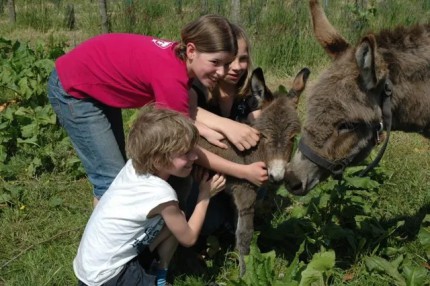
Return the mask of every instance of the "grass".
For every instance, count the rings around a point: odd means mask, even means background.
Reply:
[[[18,172],[14,180],[0,179],[0,195],[10,195],[8,202],[0,204],[0,285],[10,286],[27,285],[76,285],[72,264],[83,230],[92,210],[91,187],[85,177],[77,178],[67,173],[46,173],[34,178]],[[364,256],[381,255],[391,260],[401,255],[411,257],[417,265],[425,265],[429,262],[422,245],[416,238],[425,214],[430,214],[430,141],[418,134],[393,132],[381,166],[387,176],[382,185],[375,192],[377,199],[371,208],[374,221],[382,225],[382,230],[387,231],[396,223],[404,221],[403,225],[380,243],[371,248],[363,248],[352,261],[338,261],[327,284],[334,285],[393,285],[395,280],[391,277],[379,272],[370,272],[366,266]],[[311,82],[328,62],[328,58],[312,38],[306,1],[278,1],[250,0],[242,2],[242,21],[253,42],[253,56],[255,65],[267,70],[269,86],[290,85],[292,78],[304,65],[312,70]],[[75,30],[66,30],[63,25],[66,2],[60,0],[52,1],[42,1],[16,0],[17,10],[17,23],[14,27],[8,23],[6,14],[0,14],[0,36],[32,43],[41,42],[53,46],[57,43],[67,41],[69,49],[86,39],[100,32],[97,1],[75,1],[76,25]],[[355,9],[347,4],[355,1],[328,0],[328,16],[345,37],[353,41],[366,30],[420,22],[429,19],[430,8],[426,0],[399,1],[367,1],[375,4],[376,10]],[[108,1],[114,31],[147,33],[175,40],[181,26],[201,13],[201,1],[183,0],[174,3],[182,3],[180,16],[171,1],[135,1],[136,19],[131,22],[122,1]],[[202,277],[178,276],[174,285],[203,285],[208,281],[215,281],[228,286],[232,278],[237,276],[237,255],[234,251],[223,253],[209,261],[208,275]],[[282,239],[270,247],[277,250],[276,268],[281,270],[290,264],[302,238],[295,231],[279,234]],[[288,195],[290,205],[280,210],[273,219],[273,224],[279,224],[305,221],[308,217],[295,218],[288,210],[293,206],[304,205],[303,199]],[[207,11],[228,16],[228,1],[208,1]],[[303,261],[309,261],[312,252],[310,248],[302,255]],[[299,109],[302,116],[305,108],[303,98]],[[126,118],[132,117],[133,111],[126,111]],[[354,23],[353,28],[345,20],[350,18]],[[319,239],[312,234],[308,234],[308,239]],[[346,246],[344,252],[354,251]],[[357,236],[363,234],[355,230]]]
[[[0,212],[2,219],[0,224],[2,231],[0,235],[1,246],[0,257],[0,279],[7,285],[71,285],[75,279],[71,267],[71,263],[76,251],[83,229],[92,209],[91,202],[90,186],[86,179],[72,180],[65,175],[54,175],[48,174],[36,179],[11,183],[7,182],[10,187],[21,190],[19,198],[15,204],[2,206]]]

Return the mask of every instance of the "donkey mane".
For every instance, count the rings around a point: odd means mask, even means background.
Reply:
[[[398,26],[392,29],[383,29],[377,34],[378,44],[381,47],[398,49],[399,50],[406,50],[414,47],[423,46],[421,41],[425,33],[430,33],[430,23],[427,24],[417,24],[410,26]]]
[[[398,84],[401,80],[401,77],[412,83],[423,81],[430,77],[430,24],[423,25],[416,25],[409,27],[399,26],[392,30],[384,29],[379,34],[375,35],[378,47],[386,62],[390,71],[390,78],[394,84]]]

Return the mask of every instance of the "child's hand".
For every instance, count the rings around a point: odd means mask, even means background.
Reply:
[[[244,178],[250,182],[257,186],[261,186],[262,184],[268,180],[268,175],[265,163],[263,162],[255,162],[253,163],[248,165],[244,165],[245,174]]]
[[[224,135],[221,133],[211,129],[210,129],[203,135],[202,135],[209,143],[223,149],[228,149],[228,147],[224,142],[223,144],[222,140],[225,139]]]
[[[216,173],[218,174],[213,175],[212,178],[211,178],[207,181],[210,182],[210,197],[212,197],[214,196],[221,191],[225,189],[226,179],[224,175],[220,174]]]
[[[194,179],[200,182],[199,186],[199,190],[200,190],[199,196],[203,196],[202,199],[205,197],[209,198],[212,197],[221,191],[225,189],[226,180],[225,176],[220,174],[216,174],[211,177],[209,177],[209,172],[203,168],[196,168],[194,172]]]
[[[225,118],[227,121],[222,131],[229,141],[233,144],[241,151],[249,149],[255,146],[259,140],[259,131],[252,127],[246,124],[241,123]]]

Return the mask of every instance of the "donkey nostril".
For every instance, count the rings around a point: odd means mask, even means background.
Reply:
[[[299,181],[292,181],[294,182],[289,182],[290,187],[293,192],[300,191],[302,188],[302,183]]]
[[[275,184],[281,184],[283,182],[284,178],[283,176],[280,176],[276,174],[268,174],[268,179],[270,183]]]
[[[269,174],[269,180],[270,182],[274,182],[275,180],[274,176],[271,174]]]
[[[285,185],[290,192],[297,195],[301,194],[303,185],[301,181],[292,173],[290,172],[286,172],[285,183]]]

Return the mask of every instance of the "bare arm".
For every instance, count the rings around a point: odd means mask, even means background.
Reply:
[[[205,200],[200,200],[197,204],[195,208],[193,213],[188,222],[184,214],[179,207],[178,202],[170,202],[160,205],[161,209],[161,214],[167,226],[171,232],[177,239],[180,244],[186,247],[189,247],[195,244],[199,235],[206,213],[209,202],[209,198]]]
[[[261,110],[260,109],[252,111],[248,114],[247,119],[249,122],[253,122],[254,121],[259,117],[260,117],[261,113]]]
[[[268,179],[267,170],[264,162],[258,162],[247,165],[239,164],[225,159],[197,145],[196,150],[198,157],[196,164],[197,164],[214,171],[241,179],[245,179],[254,184],[260,186]]]
[[[211,196],[224,189],[226,180],[224,176],[220,175],[214,175],[212,178],[208,179],[208,174],[206,173],[201,181],[199,189],[199,194],[194,211],[189,220],[187,222],[185,215],[181,210],[178,203],[174,201],[167,202],[159,205],[150,212],[151,215],[160,214],[163,218],[167,227],[176,238],[179,243],[187,247],[194,245],[198,238],[204,221],[207,209]]]
[[[225,135],[230,142],[235,145],[238,149],[242,151],[250,148],[256,145],[259,139],[259,131],[246,124],[240,123],[230,119],[219,116],[204,109],[197,106],[196,121],[201,122],[210,128]]]
[[[228,148],[225,144],[219,141],[225,137],[241,151],[248,149],[256,145],[259,139],[259,131],[247,125],[240,123],[230,119],[219,116],[202,108],[198,107],[198,100],[196,91],[194,89],[190,89],[188,94],[189,96],[189,112],[190,116],[195,122],[200,134],[208,140],[212,144],[222,148]]]
[[[224,135],[210,128],[204,124],[198,121],[195,121],[194,124],[198,130],[200,135],[205,138],[208,142],[214,145],[223,149],[227,149],[229,147],[224,143],[221,141],[225,139]]]
[[[225,138],[223,134],[212,129],[207,126],[207,125],[200,121],[196,120],[198,104],[198,100],[197,95],[194,89],[189,89],[189,110],[190,118],[194,120],[194,124],[198,130],[200,135],[206,139],[207,141],[216,146],[225,149],[229,147],[221,141]]]

